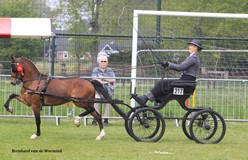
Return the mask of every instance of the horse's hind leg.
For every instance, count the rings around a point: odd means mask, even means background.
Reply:
[[[81,113],[80,115],[76,116],[74,122],[77,127],[81,126],[80,125],[80,119],[89,114],[90,114],[90,113],[95,111],[94,107],[87,107],[85,112]]]
[[[105,132],[103,128],[102,118],[98,112],[96,111],[95,111],[94,107],[90,106],[86,108],[86,111],[78,116],[76,116],[74,122],[77,127],[81,126],[80,125],[80,119],[85,116],[89,114],[90,113],[98,123],[99,125],[100,131],[100,135],[96,137],[96,140],[100,140],[105,136]]]
[[[96,111],[92,112],[91,114],[98,123],[100,129],[100,133],[99,136],[96,137],[96,140],[100,140],[105,136],[105,132],[103,127],[102,118],[100,114]]]

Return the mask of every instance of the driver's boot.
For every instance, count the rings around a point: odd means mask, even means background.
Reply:
[[[146,95],[141,95],[143,96],[138,96],[138,97],[143,104],[146,104],[149,99],[148,98]]]

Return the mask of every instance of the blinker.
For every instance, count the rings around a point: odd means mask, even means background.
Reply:
[[[11,64],[11,66],[12,72],[16,72],[17,70],[16,69],[16,65],[15,64]]]

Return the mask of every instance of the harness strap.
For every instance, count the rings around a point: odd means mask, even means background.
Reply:
[[[36,90],[38,91],[41,80],[41,76],[42,76],[40,73],[37,86]]]
[[[41,93],[40,96],[40,103],[41,109],[44,104],[44,93],[46,93],[46,91],[48,84],[50,80],[50,76],[47,76],[46,80],[42,87],[42,89],[40,93]]]

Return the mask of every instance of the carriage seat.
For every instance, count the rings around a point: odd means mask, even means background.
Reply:
[[[184,101],[192,95],[196,87],[196,82],[194,81],[189,81],[175,80],[170,83],[170,88],[164,95],[161,99],[160,99],[156,101],[166,102],[166,103],[173,99],[176,100]]]
[[[170,89],[171,87],[170,92],[174,95],[190,95],[188,96],[192,95],[196,87],[196,83],[197,85],[196,81],[185,81],[179,80],[177,81],[173,81],[170,85]]]
[[[167,92],[159,101],[157,99],[157,103],[158,102],[162,104],[157,108],[160,109],[164,107],[169,101],[173,100],[177,100],[184,109],[186,109],[187,108],[185,104],[186,100],[192,95],[196,87],[196,81],[188,81],[176,80],[172,82],[171,81],[170,88]]]
[[[156,99],[156,101],[160,104],[155,108],[158,109],[158,110],[163,108],[169,101],[173,100],[177,100],[182,107],[183,108],[186,110],[187,110],[186,101],[193,93],[195,89],[197,84],[196,81],[191,81],[179,80],[175,80],[170,83],[170,88],[160,99]]]

